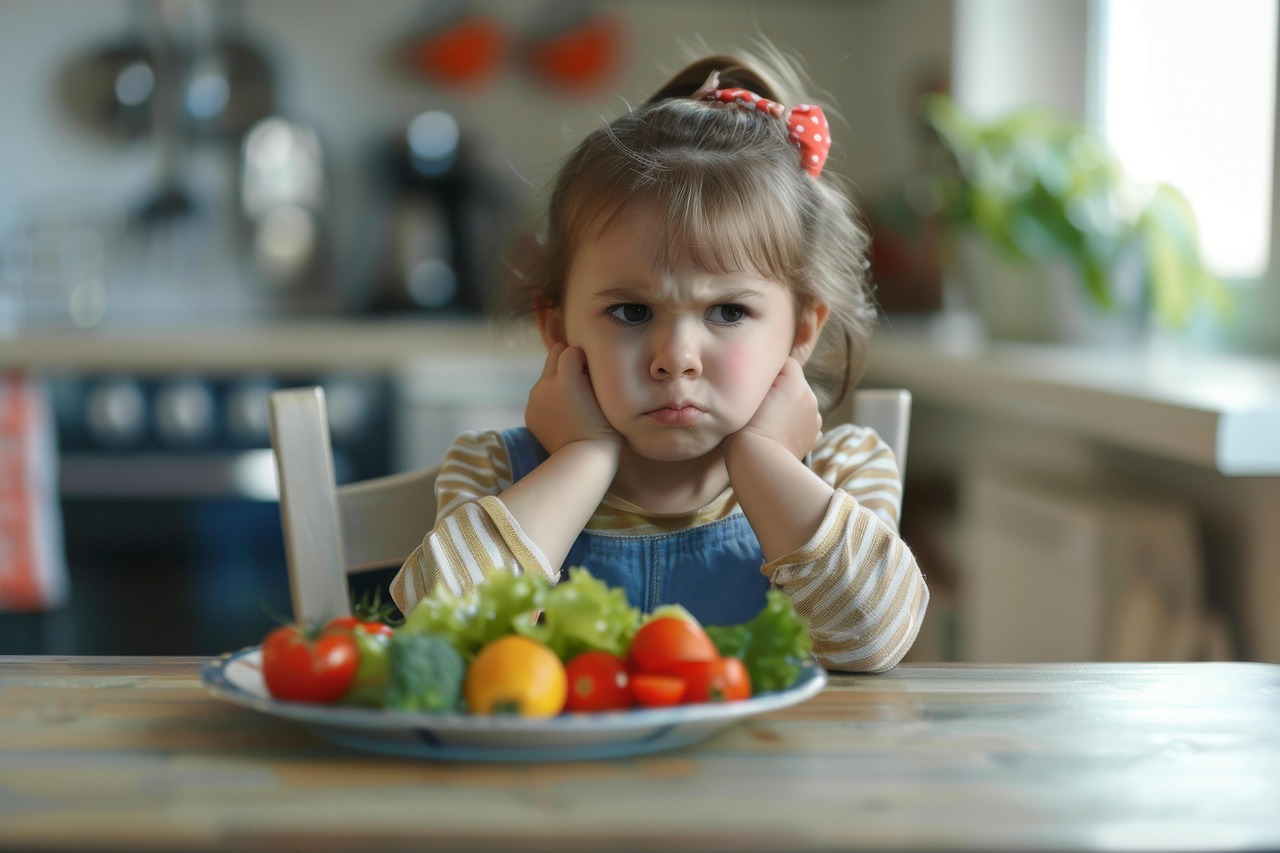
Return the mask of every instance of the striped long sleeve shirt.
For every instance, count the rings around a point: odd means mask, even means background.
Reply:
[[[923,575],[897,530],[901,501],[901,479],[891,450],[873,430],[846,423],[826,432],[809,459],[812,470],[835,490],[819,529],[800,549],[761,565],[762,574],[791,597],[797,613],[809,620],[815,659],[828,669],[876,672],[894,667],[909,650],[919,630],[930,597]],[[483,431],[459,435],[446,456],[436,486],[438,505],[436,524],[404,564],[390,586],[397,605],[406,613],[439,582],[459,594],[473,588],[493,566],[541,574],[555,582],[560,567],[549,565],[535,543],[527,538],[497,495],[511,485],[511,467],[499,432]],[[646,536],[712,522],[741,511],[730,487],[708,505],[685,515],[654,514],[607,494],[588,524],[588,529]]]

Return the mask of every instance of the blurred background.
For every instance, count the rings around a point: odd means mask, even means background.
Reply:
[[[701,44],[723,51],[763,38],[802,58],[816,100],[831,109],[836,147],[827,168],[846,179],[874,234],[873,271],[884,316],[866,383],[909,387],[917,396],[903,528],[936,594],[916,658],[1280,657],[1280,641],[1247,606],[1280,569],[1280,545],[1262,519],[1280,508],[1272,456],[1238,476],[1198,450],[1212,435],[1146,443],[1132,436],[1162,428],[1052,430],[1024,399],[980,412],[924,382],[941,365],[979,359],[968,373],[987,388],[985,358],[1005,346],[1061,356],[1024,380],[1063,375],[1092,393],[1116,370],[1138,371],[1132,387],[1099,391],[1171,405],[1150,386],[1151,346],[1177,351],[1214,385],[1219,358],[1247,358],[1235,396],[1207,409],[1270,418],[1279,407],[1280,289],[1272,277],[1276,4],[1076,0],[612,0],[4,0],[0,8],[0,408],[4,477],[0,482],[0,653],[212,654],[255,642],[289,607],[266,423],[265,397],[276,387],[317,383],[327,389],[340,481],[432,464],[460,429],[516,423],[540,356],[526,335],[491,330],[481,316],[508,247],[521,232],[561,158],[588,131],[646,97]],[[1009,542],[1009,531],[1040,530],[1040,540]],[[1176,403],[1203,414],[1200,397]]]
[[[61,300],[30,285],[21,309],[22,325],[164,325],[178,321],[227,322],[301,313],[352,316],[411,310],[467,312],[480,307],[489,270],[517,221],[572,144],[601,122],[645,97],[683,62],[682,43],[734,47],[762,35],[803,58],[811,75],[843,112],[841,169],[866,192],[883,194],[919,165],[921,141],[907,110],[912,91],[946,73],[951,13],[947,3],[721,3],[380,0],[367,6],[343,2],[140,0],[21,2],[4,4],[4,189],[0,217],[12,253],[69,228],[102,251],[80,261],[109,267],[101,292]],[[429,256],[444,263],[424,268],[412,262]]]

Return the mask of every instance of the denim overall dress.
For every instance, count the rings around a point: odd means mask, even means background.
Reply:
[[[688,529],[647,535],[626,535],[608,531],[584,530],[577,538],[560,569],[562,579],[570,566],[582,566],[608,585],[624,589],[631,604],[646,613],[666,604],[681,604],[702,623],[710,625],[730,624],[748,621],[764,607],[769,582],[760,571],[764,561],[760,545],[744,514],[739,511],[728,517]],[[502,436],[511,465],[513,482],[522,478],[548,457],[547,452],[525,427],[503,430]]]

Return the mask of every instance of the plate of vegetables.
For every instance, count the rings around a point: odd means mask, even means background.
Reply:
[[[761,613],[743,624],[704,627],[678,606],[642,614],[628,604],[623,590],[610,588],[579,566],[557,585],[531,575],[494,572],[466,596],[455,596],[442,587],[420,602],[400,625],[391,627],[375,615],[344,617],[319,626],[282,625],[259,645],[221,656],[203,666],[202,681],[216,697],[303,725],[322,739],[356,749],[441,760],[504,761],[582,760],[646,754],[695,744],[743,719],[803,702],[820,692],[828,681],[825,671],[811,661],[808,629],[783,592],[770,590]]]

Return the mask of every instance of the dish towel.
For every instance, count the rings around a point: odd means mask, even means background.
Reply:
[[[61,519],[58,499],[56,443],[47,399],[42,386],[19,371],[0,374],[0,611],[34,611],[58,608],[66,602],[70,590],[62,542]]]

